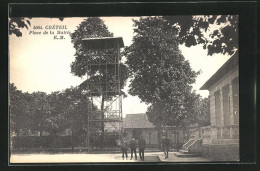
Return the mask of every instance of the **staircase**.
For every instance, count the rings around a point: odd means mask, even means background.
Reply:
[[[180,152],[176,152],[173,154],[177,157],[181,157],[185,158],[190,157],[198,157],[200,155],[201,151],[202,139],[191,139],[186,143],[184,144],[181,150],[178,151]]]

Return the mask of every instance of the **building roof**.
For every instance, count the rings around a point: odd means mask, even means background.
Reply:
[[[123,122],[123,128],[155,128],[155,127],[148,119],[146,115],[147,114],[127,114]]]
[[[209,90],[210,87],[214,84],[219,81],[221,77],[222,77],[228,73],[230,71],[236,66],[238,65],[238,52],[236,52],[227,62],[223,64],[211,78],[199,89],[202,90]]]
[[[124,43],[122,37],[100,37],[98,38],[86,38],[82,39],[84,46],[89,49],[101,49],[116,48],[120,48],[124,47]]]

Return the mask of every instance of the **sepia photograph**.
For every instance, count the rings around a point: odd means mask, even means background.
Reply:
[[[10,163],[128,163],[158,162],[174,163],[181,162],[192,163],[201,162],[209,163],[222,161],[227,162],[240,162],[239,103],[239,15],[158,15],[150,16],[50,17],[8,17],[9,33],[9,139]]]

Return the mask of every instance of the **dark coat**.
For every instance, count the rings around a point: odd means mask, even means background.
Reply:
[[[130,143],[130,147],[131,149],[135,149],[137,146],[137,144],[136,140],[131,140]]]
[[[141,137],[138,141],[138,145],[139,149],[145,149],[146,143],[146,141],[142,138]]]
[[[165,148],[165,150],[169,150],[170,146],[171,143],[169,138],[165,137],[167,138],[162,138],[161,142],[162,146],[163,151]]]
[[[125,140],[124,139],[121,143],[121,149],[127,149],[127,141]]]

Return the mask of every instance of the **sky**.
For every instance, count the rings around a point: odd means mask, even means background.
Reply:
[[[84,77],[80,78],[70,73],[70,65],[75,59],[75,50],[71,41],[69,34],[63,34],[65,39],[53,39],[55,35],[59,36],[55,30],[47,29],[55,25],[66,25],[66,29],[62,30],[72,33],[76,28],[85,18],[77,18],[66,18],[62,21],[56,18],[34,18],[30,19],[31,25],[27,30],[26,28],[22,29],[22,37],[17,37],[14,35],[9,36],[9,56],[10,72],[9,70],[10,83],[14,83],[19,90],[31,93],[35,91],[42,91],[48,93],[55,91],[61,91],[72,86],[77,86],[84,81]],[[200,45],[188,48],[180,44],[180,49],[185,59],[189,61],[193,70],[202,72],[197,78],[196,81],[192,88],[203,97],[207,97],[209,93],[207,90],[198,90],[230,57],[230,56],[220,54],[211,56],[207,56],[207,51],[203,49]],[[125,46],[130,46],[132,43],[132,39],[134,34],[133,29],[133,17],[101,17],[107,26],[109,31],[113,33],[115,37],[122,37]],[[123,111],[123,117],[127,114],[142,113],[146,112],[147,107],[138,97],[134,97],[128,94],[127,98],[123,99],[122,105]],[[123,90],[127,93],[129,82]],[[41,26],[43,29],[34,29],[34,26]],[[49,34],[43,34],[46,30]],[[54,36],[53,34],[48,31],[54,31]],[[35,33],[37,32],[42,32],[39,34]]]

